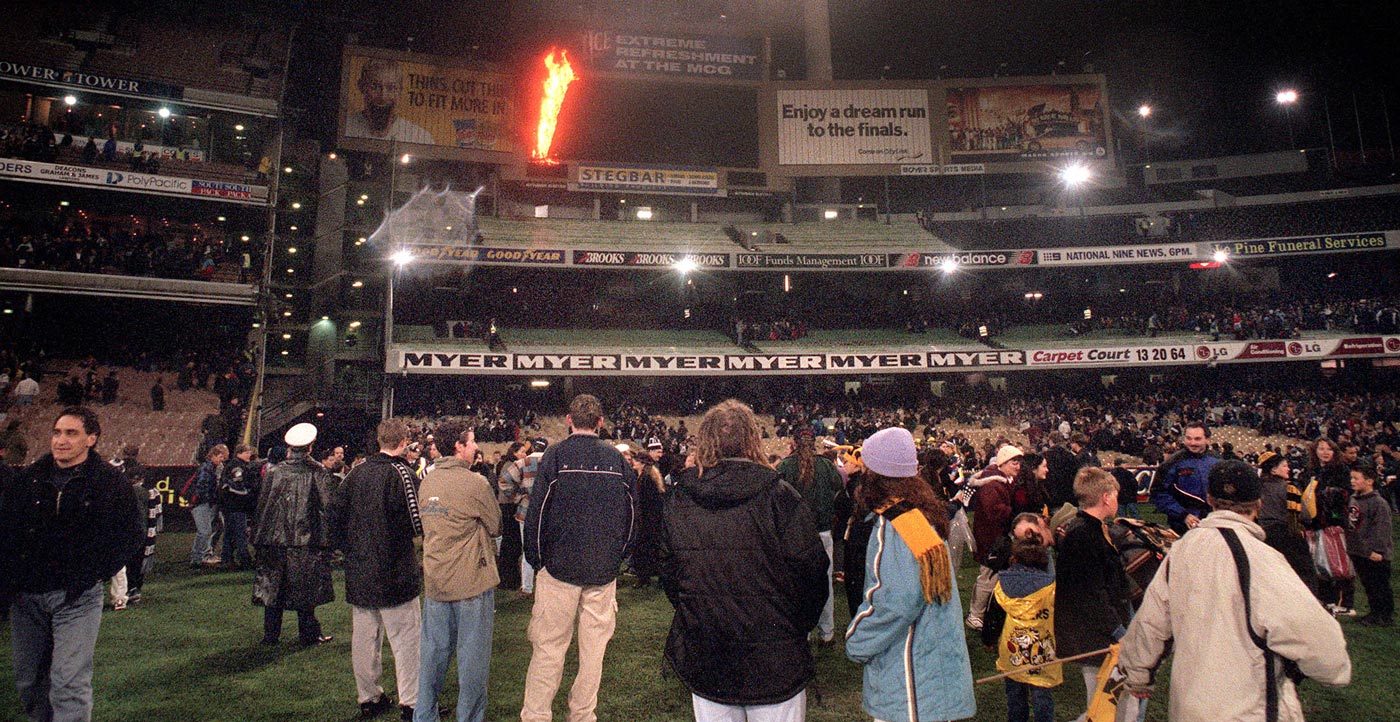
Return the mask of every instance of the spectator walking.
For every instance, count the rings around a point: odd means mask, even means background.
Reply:
[[[829,588],[832,569],[831,560],[833,556],[832,522],[834,515],[834,500],[837,491],[844,487],[839,472],[830,460],[815,453],[814,434],[811,429],[804,428],[794,435],[791,444],[791,454],[777,465],[777,470],[783,479],[799,491],[812,509],[817,530],[829,561],[827,573]],[[828,592],[827,599],[816,627],[819,642],[830,644],[834,641],[834,597]]]
[[[222,467],[229,457],[229,451],[226,445],[219,443],[209,448],[202,463],[197,469],[188,501],[196,529],[189,557],[189,564],[193,569],[217,565],[220,560],[213,551],[214,526],[217,513],[217,494]]]

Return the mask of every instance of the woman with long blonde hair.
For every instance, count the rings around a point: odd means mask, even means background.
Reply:
[[[719,722],[744,719],[795,722],[805,720],[806,686],[814,674],[814,662],[807,638],[829,596],[828,562],[809,508],[799,493],[769,466],[761,449],[758,425],[749,406],[731,398],[706,412],[698,430],[693,465],[679,473],[676,485],[665,502],[661,576],[664,589],[676,610],[666,644],[665,656],[691,693],[696,722]]]

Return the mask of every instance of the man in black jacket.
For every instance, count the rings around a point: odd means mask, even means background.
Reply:
[[[578,622],[579,668],[569,699],[569,722],[594,722],[603,657],[616,623],[616,576],[635,534],[634,472],[618,450],[597,438],[602,422],[602,406],[594,396],[583,394],[572,399],[567,417],[572,435],[546,450],[539,463],[524,529],[524,555],[536,572],[534,605],[528,633],[533,649],[525,684],[521,722],[549,722],[553,700],[562,675],[564,658]]]
[[[392,704],[380,684],[382,641],[387,636],[395,661],[397,691],[403,719],[410,720],[417,701],[420,661],[422,575],[413,539],[422,534],[415,488],[417,480],[403,456],[409,443],[410,429],[401,418],[382,420],[377,429],[379,452],[351,471],[335,491],[332,520],[334,546],[344,552],[346,599],[352,608],[352,665],[361,712],[371,716],[387,710]]]
[[[141,546],[144,529],[138,500],[119,472],[93,451],[102,431],[96,413],[85,407],[68,407],[57,416],[51,434],[51,452],[23,470],[3,491],[4,524],[0,524],[0,601],[9,604],[16,685],[24,712],[32,720],[85,720],[91,718],[93,657],[100,624],[104,581],[120,570]]]

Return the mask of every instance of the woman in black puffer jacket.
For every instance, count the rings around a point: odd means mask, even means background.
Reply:
[[[697,719],[706,719],[728,708],[782,704],[805,710],[805,687],[815,672],[806,634],[815,626],[827,597],[827,559],[810,510],[799,493],[768,466],[760,449],[759,430],[750,408],[730,399],[707,411],[698,433],[695,466],[684,470],[664,509],[665,532],[661,550],[663,587],[676,610],[666,645],[666,658],[692,693]]]

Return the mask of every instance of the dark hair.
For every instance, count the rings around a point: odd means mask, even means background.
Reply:
[[[1048,568],[1049,559],[1047,550],[1038,535],[1033,538],[1029,536],[1025,537],[1013,538],[1011,545],[1011,554],[1015,562],[1042,570]]]
[[[1183,436],[1186,431],[1193,428],[1200,428],[1206,438],[1211,438],[1211,431],[1209,426],[1205,422],[1197,421],[1186,422],[1182,428]]]
[[[571,401],[568,412],[570,423],[573,428],[590,431],[595,430],[603,416],[602,406],[597,398],[588,394],[580,394]]]
[[[516,441],[511,443],[497,464],[495,470],[495,474],[499,477],[506,465],[516,461],[515,456],[516,452],[520,449],[529,445],[527,442],[520,441]]]
[[[54,419],[55,425],[59,419],[65,416],[72,416],[80,419],[82,423],[83,429],[86,434],[100,437],[101,433],[101,428],[99,419],[96,413],[91,409],[85,406],[71,406],[65,408],[56,415]]]
[[[465,434],[472,428],[463,423],[455,421],[445,421],[438,429],[433,439],[433,444],[442,456],[455,456],[455,445],[459,442],[465,443]]]
[[[1350,470],[1359,473],[1364,477],[1374,483],[1378,481],[1379,477],[1377,470],[1373,465],[1359,463],[1352,466]]]

